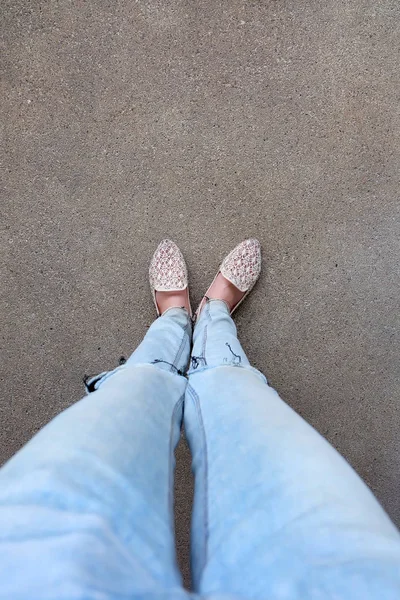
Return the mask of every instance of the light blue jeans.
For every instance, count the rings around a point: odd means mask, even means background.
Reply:
[[[195,328],[189,373],[185,378],[191,347],[191,323],[184,309],[170,309],[151,326],[141,345],[124,365],[98,379],[95,391],[54,419],[0,470],[0,598],[10,600],[143,600],[187,598],[293,600],[394,600],[400,597],[400,535],[366,486],[338,453],[269,387],[263,375],[251,367],[236,336],[236,328],[223,301],[208,301]],[[183,417],[192,454],[195,485],[192,537],[193,594],[183,590],[175,559],[172,486],[174,466],[173,450],[178,440]]]

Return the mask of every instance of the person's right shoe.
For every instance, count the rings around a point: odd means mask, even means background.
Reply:
[[[149,271],[149,278],[151,290],[158,317],[168,308],[176,307],[181,308],[186,308],[191,318],[192,312],[189,295],[188,284],[188,276],[186,264],[182,254],[178,247],[172,240],[164,239],[159,244],[151,260]],[[168,297],[172,297],[172,302]]]
[[[222,263],[216,276],[207,291],[195,313],[197,319],[207,299],[219,299],[225,301],[229,308],[231,314],[236,310],[253,288],[261,272],[261,245],[257,239],[247,239],[235,247],[225,258]]]

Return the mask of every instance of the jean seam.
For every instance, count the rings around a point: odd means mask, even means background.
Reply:
[[[201,354],[195,358],[199,360],[203,360],[204,365],[207,366],[207,362],[205,353],[206,351],[207,338],[208,326],[206,323],[203,328],[201,343]],[[204,318],[208,317],[207,311],[208,307],[208,303],[204,309]],[[191,354],[191,358],[194,357],[193,352],[194,347]],[[193,366],[193,360],[192,362],[192,368]]]
[[[212,321],[211,311],[210,302],[208,301],[206,305],[206,306],[207,314],[206,312],[209,321]]]
[[[203,519],[204,543],[203,554],[199,572],[199,579],[202,572],[203,572],[207,562],[208,548],[209,530],[208,490],[208,459],[207,444],[204,423],[201,410],[199,396],[189,383],[187,389],[187,390],[191,396],[195,406],[198,418],[200,429],[202,444],[202,448],[204,460],[204,471],[202,477],[202,481],[204,492]]]
[[[168,481],[169,485],[168,496],[168,505],[170,518],[174,536],[175,536],[174,515],[174,504],[173,481],[173,460],[172,458],[174,449],[173,448],[173,435],[175,419],[176,415],[183,404],[185,396],[185,394],[183,394],[176,403],[173,409],[171,417],[170,431],[169,442],[169,472]],[[182,418],[181,416],[180,427],[182,424]]]
[[[178,366],[177,364],[181,357],[184,348],[186,335],[188,335],[188,328],[190,327],[189,323],[187,323],[184,328],[183,332],[183,336],[176,354],[174,359],[170,368],[172,372],[174,368],[178,370]]]
[[[207,339],[208,327],[209,326],[205,325],[204,329],[202,345],[202,357],[204,358],[205,364],[207,364],[206,357],[206,349]]]

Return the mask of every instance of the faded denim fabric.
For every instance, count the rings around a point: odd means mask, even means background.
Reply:
[[[184,598],[294,600],[393,600],[400,597],[400,535],[363,482],[333,448],[277,396],[262,374],[251,367],[236,336],[236,328],[223,301],[208,301],[195,328],[193,352],[190,358],[191,323],[185,309],[170,309],[151,326],[142,343],[125,364],[91,380],[93,392],[54,419],[0,470],[0,598],[10,600],[179,600]],[[174,464],[173,451],[179,437],[183,413],[188,440],[192,451],[195,487],[192,541],[193,594],[183,590],[175,559],[172,486]]]
[[[282,400],[267,383],[263,375],[251,367],[237,338],[236,328],[224,302],[213,300],[208,302],[194,330],[194,343],[184,410],[185,428],[192,454],[196,481],[192,527],[192,556],[194,587],[203,597],[281,600],[393,600],[400,597],[400,535],[367,487],[336,450]]]
[[[59,415],[42,430],[0,470],[0,598],[6,600],[71,600],[182,599],[188,597],[181,587],[181,578],[176,564],[173,525],[172,483],[174,465],[173,450],[179,438],[187,379],[177,372],[184,372],[189,361],[192,325],[188,315],[183,309],[171,309],[151,325],[143,341],[127,362],[101,378],[96,384],[97,390]]]

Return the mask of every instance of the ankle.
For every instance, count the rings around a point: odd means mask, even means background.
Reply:
[[[227,305],[230,313],[233,309],[243,297],[244,293],[239,290],[236,286],[229,281],[219,272],[214,282],[209,290],[207,295],[210,300],[219,300],[223,301]]]
[[[166,292],[156,291],[156,300],[159,311],[161,315],[171,308],[184,308],[190,315],[190,309],[187,288],[185,290]]]

